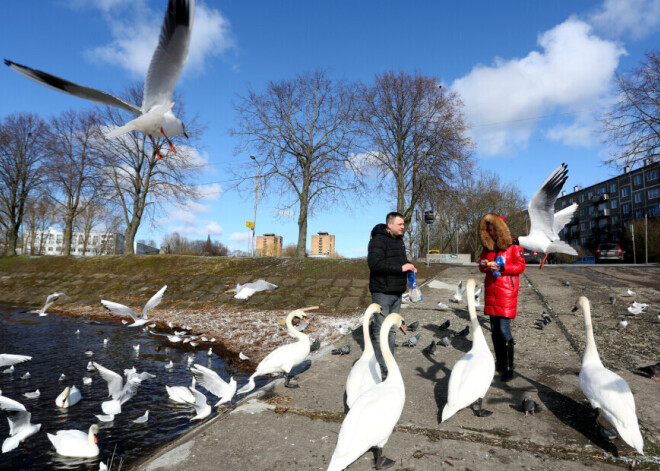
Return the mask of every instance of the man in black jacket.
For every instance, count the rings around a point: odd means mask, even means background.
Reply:
[[[386,316],[393,312],[400,313],[401,297],[407,288],[407,271],[417,272],[416,268],[407,259],[403,236],[405,229],[404,217],[399,212],[390,212],[386,218],[386,224],[378,224],[373,228],[368,248],[368,256],[367,260],[370,271],[369,288],[372,295],[372,302],[377,303],[381,306],[383,316],[376,315],[370,329],[370,334],[376,357],[384,374],[387,372],[381,351],[379,340],[380,328]],[[389,347],[393,353],[394,349],[396,330],[392,328],[389,333],[388,338]]]

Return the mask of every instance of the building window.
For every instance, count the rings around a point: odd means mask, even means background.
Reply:
[[[586,241],[587,239],[586,237],[582,237],[580,240],[581,241],[581,245],[586,245]]]
[[[574,202],[574,198],[570,198],[569,200],[569,204],[573,204]]]
[[[619,217],[617,216],[613,216],[612,219],[612,224],[615,225],[619,223]]]
[[[581,231],[585,231],[586,229],[586,223],[581,223],[580,225],[580,229]]]
[[[636,210],[635,215],[635,219],[642,219],[644,216],[644,210]]]
[[[624,215],[626,215],[630,214],[631,210],[631,205],[628,203],[626,203],[622,205],[622,210]]]
[[[602,211],[607,208],[607,203],[605,202],[598,204],[598,211]]]
[[[99,237],[97,236],[93,236],[93,243],[94,245],[98,244],[99,241]]]
[[[621,190],[621,196],[624,197],[629,197],[630,195],[630,188],[628,187],[623,187]]]
[[[633,179],[634,184],[637,185],[641,185],[642,181],[642,175],[640,174],[636,175],[635,176]]]
[[[593,229],[595,227],[596,223],[594,220],[591,220],[589,224],[590,229]]]
[[[659,197],[660,197],[660,187],[657,187],[650,190],[648,190],[648,199],[655,199]]]
[[[580,194],[579,198],[579,202],[582,203],[584,202],[585,198],[584,193]]]
[[[620,234],[617,232],[616,231],[613,235],[613,239],[616,243],[617,242],[620,240]]]
[[[584,217],[585,215],[585,209],[583,208],[584,209],[580,209],[579,213],[580,217]]]
[[[562,208],[564,208],[568,205],[567,204],[566,200],[563,200],[562,203]]]
[[[604,187],[602,187],[598,189],[597,192],[600,195],[605,194],[606,190],[606,188]]]
[[[614,199],[615,200],[611,200],[611,208],[614,209],[618,208],[618,200]]]
[[[607,218],[602,218],[604,219],[600,219],[598,223],[599,228],[602,228],[607,226],[608,225],[608,221]]]
[[[654,169],[647,173],[647,181],[653,181],[658,179],[660,171],[658,169]]]
[[[616,193],[617,189],[617,184],[615,183],[611,183],[610,186],[610,192],[612,193]]]
[[[594,193],[592,192],[594,191],[589,191],[587,195],[587,198],[590,199],[592,198]]]
[[[638,192],[634,194],[634,202],[637,203],[641,203],[642,201],[642,193],[640,192]]]
[[[48,247],[48,251],[51,252],[49,251],[53,251],[53,247]]]
[[[590,206],[588,210],[588,214],[591,215],[593,215],[595,211],[593,206]]]
[[[59,234],[57,236],[56,242],[58,243],[62,243],[63,237],[63,235]]]

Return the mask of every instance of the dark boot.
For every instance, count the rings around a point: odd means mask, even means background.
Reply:
[[[493,346],[494,346],[496,371],[499,373],[503,373],[506,368],[506,353],[505,340],[499,336],[492,336]]]
[[[507,340],[504,345],[504,350],[506,362],[505,365],[505,369],[501,376],[501,381],[507,382],[513,379],[514,373],[514,340]]]

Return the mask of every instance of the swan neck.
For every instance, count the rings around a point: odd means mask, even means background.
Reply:
[[[367,311],[364,316],[362,330],[363,330],[364,344],[364,352],[369,353],[373,353],[374,351],[369,332],[370,321],[373,315],[381,315],[377,313],[375,314]]]
[[[382,355],[388,371],[388,373],[386,381],[394,380],[398,382],[402,382],[402,378],[397,364],[389,347],[388,336],[390,330],[394,323],[390,317],[386,318],[381,327],[379,335],[379,339]]]
[[[287,328],[289,333],[298,339],[298,340],[303,341],[308,339],[307,335],[303,333],[298,331],[294,328],[292,322],[294,316],[295,318],[296,311],[292,311],[287,317],[286,322]]]
[[[586,341],[585,349],[583,358],[583,362],[594,359],[598,359],[600,361],[594,337],[593,330],[590,308],[588,302],[584,303],[584,301],[581,305],[584,314]]]

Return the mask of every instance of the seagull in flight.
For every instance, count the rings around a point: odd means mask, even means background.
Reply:
[[[528,206],[528,211],[531,227],[528,235],[519,237],[519,244],[528,250],[542,252],[546,254],[539,268],[543,268],[549,253],[556,252],[577,255],[575,249],[560,239],[558,234],[572,218],[578,207],[577,202],[555,213],[554,209],[556,200],[567,178],[568,169],[566,164],[562,163],[544,182],[531,199]]]
[[[123,126],[117,128],[106,134],[106,138],[112,138],[134,130],[149,136],[159,159],[162,159],[162,155],[152,136],[164,137],[168,143],[170,151],[177,152],[169,137],[181,134],[188,138],[183,123],[171,112],[174,105],[172,100],[174,89],[187,58],[193,23],[195,0],[169,0],[156,49],[153,53],[144,84],[143,101],[141,107],[123,100],[106,92],[80,85],[44,72],[5,59],[5,64],[17,72],[47,87],[104,105],[113,106],[132,113],[137,117]]]
[[[31,413],[27,411],[24,405],[10,398],[0,395],[0,409],[6,412],[9,425],[9,437],[5,439],[2,445],[2,453],[8,452],[16,448],[22,442],[32,435],[36,434],[41,429],[41,424],[31,424]]]
[[[41,316],[47,316],[47,309],[53,304],[61,297],[65,298],[70,299],[65,293],[61,293],[55,292],[57,293],[50,294],[47,298],[45,305],[41,309],[31,312],[38,314]]]
[[[27,355],[7,354],[0,354],[0,367],[10,366],[27,361],[31,360],[32,357]]]
[[[103,306],[115,314],[121,316],[129,316],[133,319],[134,323],[127,326],[131,327],[138,327],[150,322],[147,316],[147,312],[157,306],[161,301],[164,293],[168,285],[165,285],[146,303],[142,311],[142,315],[138,317],[132,309],[124,305],[106,300],[100,300]]]

